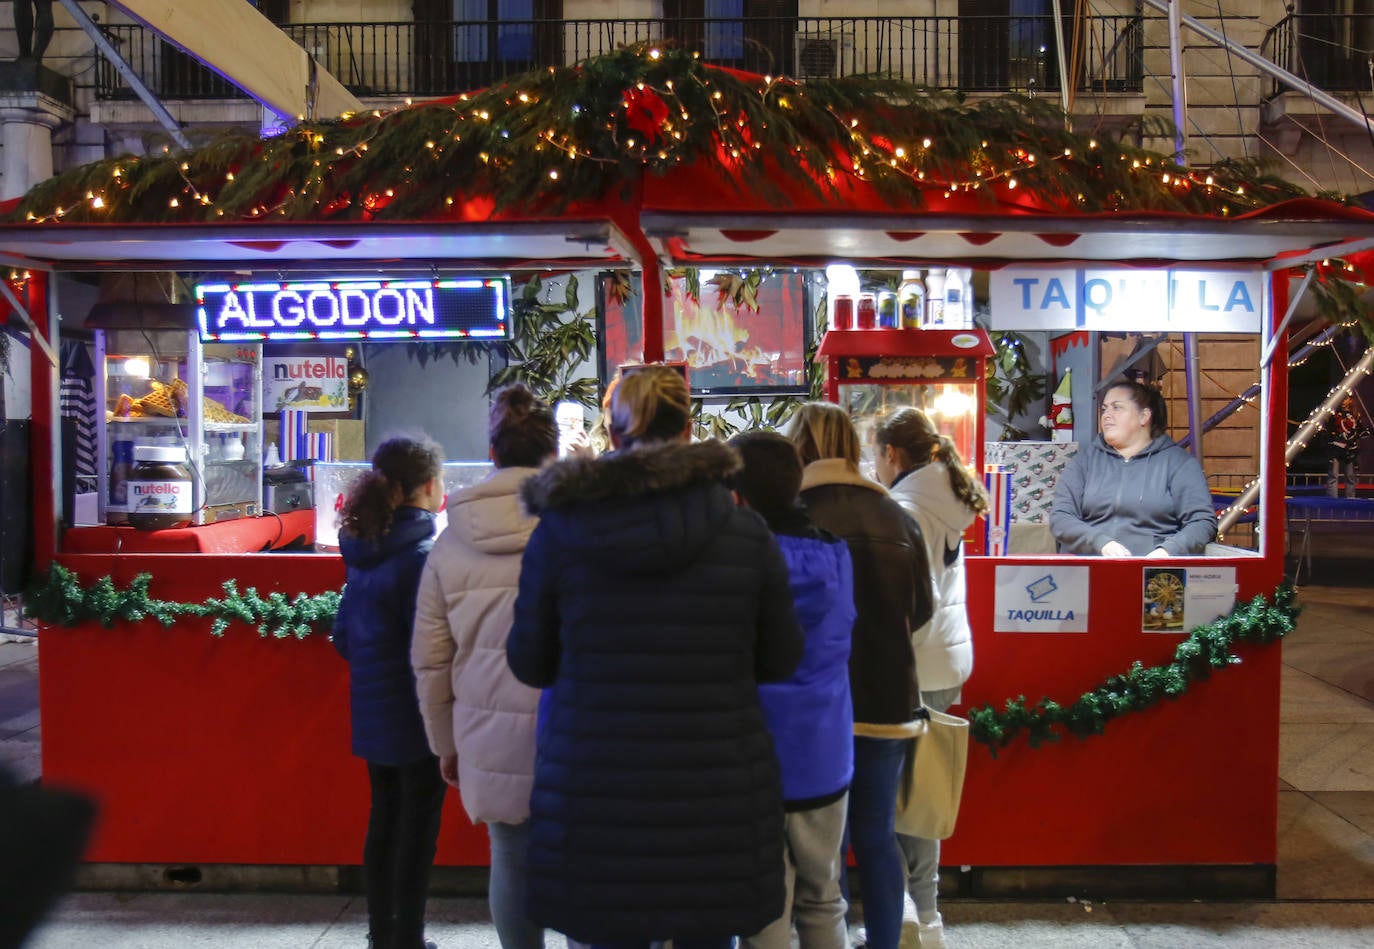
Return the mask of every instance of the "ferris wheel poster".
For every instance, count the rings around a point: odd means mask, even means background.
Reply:
[[[1234,608],[1237,589],[1234,567],[1176,567],[1156,568],[1148,567],[1143,570],[1142,632],[1185,633],[1227,614]]]

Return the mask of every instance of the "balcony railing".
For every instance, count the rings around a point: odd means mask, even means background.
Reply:
[[[784,73],[803,78],[876,74],[901,78],[934,89],[1037,93],[1059,92],[1060,80],[1052,17],[703,18],[666,21],[655,19],[313,23],[286,25],[283,29],[354,93],[366,97],[430,97],[478,88],[531,69],[570,64],[629,43],[669,38],[702,52],[704,61],[771,74]],[[241,91],[139,25],[106,25],[103,29],[140,78],[162,99],[214,99],[242,97]],[[1089,17],[1083,60],[1074,84],[1082,92],[1139,92],[1143,82],[1141,16]],[[103,57],[96,69],[97,97],[104,99],[130,98],[133,92]]]
[[[1369,91],[1371,82],[1371,55],[1367,51],[1374,48],[1374,14],[1309,14],[1291,13],[1268,31],[1261,46],[1261,53],[1282,68],[1328,92]],[[1270,97],[1290,90],[1288,86],[1275,80],[1271,87]]]

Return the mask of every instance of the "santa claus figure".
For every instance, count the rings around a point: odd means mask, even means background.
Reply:
[[[1051,407],[1049,413],[1039,419],[1039,423],[1050,430],[1050,440],[1056,442],[1070,442],[1074,440],[1071,392],[1071,370],[1066,370],[1058,386],[1051,397]]]

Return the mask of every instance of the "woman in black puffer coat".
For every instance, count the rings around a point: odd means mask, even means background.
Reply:
[[[756,684],[790,676],[803,652],[784,561],[763,519],[737,506],[723,480],[741,466],[735,451],[717,441],[690,444],[690,397],[679,372],[651,365],[624,377],[611,402],[612,454],[557,463],[524,484],[526,506],[541,518],[525,550],[507,660],[517,679],[546,690],[538,731],[529,852],[530,915],[534,922],[586,943],[642,944],[672,938],[677,948],[728,946],[731,936],[754,934],[782,913],[783,904],[783,812],[778,768],[759,703]]]

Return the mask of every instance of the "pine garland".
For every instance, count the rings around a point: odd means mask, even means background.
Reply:
[[[1061,729],[1082,738],[1103,733],[1108,722],[1127,713],[1143,711],[1167,698],[1174,699],[1184,694],[1193,683],[1208,678],[1214,670],[1242,662],[1231,650],[1235,642],[1270,644],[1292,632],[1300,609],[1296,604],[1294,587],[1286,583],[1277,588],[1272,604],[1261,596],[1237,607],[1228,615],[1194,630],[1178,645],[1171,663],[1147,668],[1137,661],[1125,675],[1113,676],[1066,708],[1048,697],[1029,707],[1024,695],[1007,702],[1002,712],[989,705],[968,710],[972,738],[988,746],[994,755],[1024,733],[1031,747],[1059,740]]]
[[[300,593],[289,600],[283,593],[270,593],[264,599],[253,586],[240,594],[233,579],[223,582],[224,596],[199,603],[184,603],[153,598],[149,593],[151,574],[141,572],[125,589],[118,589],[108,574],[88,587],[83,586],[77,574],[53,563],[43,579],[24,595],[25,614],[46,623],[69,627],[93,621],[108,629],[120,621],[137,622],[150,618],[169,628],[182,616],[212,617],[211,634],[221,638],[232,621],[255,626],[260,637],[304,639],[316,631],[330,627],[342,594],[332,591],[311,595]]]
[[[1229,615],[1196,629],[1178,645],[1171,663],[1146,668],[1137,660],[1124,675],[1113,676],[1066,708],[1048,697],[1028,707],[1024,694],[1006,702],[1002,712],[989,705],[968,710],[972,738],[988,746],[994,756],[1024,733],[1031,748],[1059,740],[1061,730],[1083,738],[1104,733],[1108,722],[1125,714],[1144,711],[1166,698],[1175,699],[1216,670],[1242,661],[1231,651],[1234,643],[1270,644],[1292,632],[1299,612],[1293,587],[1286,583],[1277,588],[1272,604],[1261,596],[1236,607]],[[75,573],[53,563],[47,575],[25,595],[25,614],[46,623],[69,627],[93,621],[108,629],[122,622],[153,619],[170,628],[181,616],[213,617],[211,634],[220,638],[232,621],[255,626],[260,637],[303,639],[333,622],[342,594],[332,591],[311,595],[300,593],[291,599],[278,592],[262,598],[253,587],[240,594],[233,579],[223,583],[224,596],[199,603],[184,603],[155,599],[148,594],[151,574],[141,573],[124,589],[118,589],[108,575],[86,587]]]
[[[643,42],[571,65],[530,72],[451,99],[300,125],[266,141],[244,131],[224,133],[198,148],[107,159],[67,171],[34,187],[8,217],[14,221],[136,222],[446,220],[514,208],[552,214],[576,202],[631,194],[638,179],[698,160],[721,164],[739,191],[782,204],[798,186],[821,196],[839,196],[846,181],[865,181],[894,206],[938,209],[941,196],[970,192],[990,206],[1078,211],[1155,210],[1224,215],[1251,210],[1305,193],[1255,162],[1223,161],[1203,170],[1181,167],[1163,154],[1067,131],[1064,113],[1046,98],[1008,96],[975,102],[894,79],[870,76],[807,80],[750,75],[704,64],[696,52]]]

